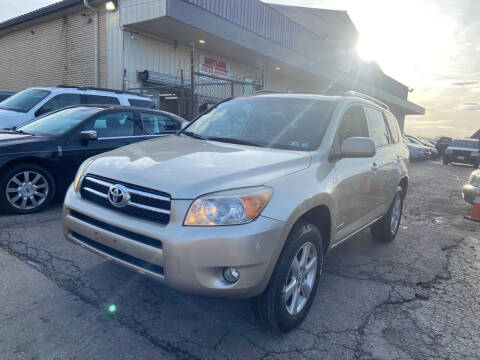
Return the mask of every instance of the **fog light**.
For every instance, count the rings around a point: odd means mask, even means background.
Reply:
[[[232,284],[236,283],[239,279],[240,275],[236,268],[228,267],[223,270],[223,276],[226,281],[231,284]]]

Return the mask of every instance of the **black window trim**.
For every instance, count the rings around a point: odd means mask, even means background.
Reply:
[[[359,106],[362,110],[364,114],[366,124],[366,128],[368,133],[368,137],[371,138],[370,135],[370,129],[369,127],[367,115],[362,102],[351,102],[353,103],[349,103],[345,109],[341,115],[340,113],[340,120],[337,128],[335,134],[335,138],[334,142],[336,150],[340,150],[341,145],[339,142],[339,132],[343,123],[345,114],[352,108],[355,107]]]

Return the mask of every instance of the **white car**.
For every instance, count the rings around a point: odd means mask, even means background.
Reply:
[[[53,111],[72,105],[91,104],[135,106],[139,107],[154,108],[155,106],[152,100],[147,97],[131,92],[95,88],[81,87],[58,86],[56,87],[33,87],[22,91],[8,98],[0,103],[0,129],[5,129],[19,126],[29,121]]]

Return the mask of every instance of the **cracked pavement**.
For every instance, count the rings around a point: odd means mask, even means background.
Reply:
[[[399,235],[393,243],[383,244],[374,241],[367,229],[329,254],[316,298],[308,316],[299,328],[288,334],[277,334],[261,328],[250,311],[248,300],[216,299],[180,293],[98,257],[64,240],[60,225],[61,203],[45,212],[26,216],[0,216],[0,358],[7,359],[298,359],[479,359],[480,349],[480,225],[463,219],[471,207],[461,199],[461,187],[472,171],[472,167],[444,166],[438,162],[410,163],[410,184]],[[116,304],[117,311],[109,314],[108,306]]]

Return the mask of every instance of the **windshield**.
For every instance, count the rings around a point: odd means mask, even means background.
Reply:
[[[92,115],[102,110],[102,109],[91,107],[77,107],[61,110],[56,112],[34,120],[16,129],[28,133],[43,135],[62,135]]]
[[[450,146],[453,147],[460,147],[474,149],[479,149],[480,145],[480,140],[473,140],[464,139],[460,140],[454,140]]]
[[[319,145],[329,124],[336,103],[332,101],[292,98],[268,97],[251,97],[247,98],[238,98],[222,103],[199,118],[183,132],[199,138],[266,147],[300,150],[311,150]]]
[[[16,94],[7,99],[0,103],[0,108],[3,109],[20,112],[27,112],[33,107],[50,94],[50,91],[46,90],[36,89],[27,89]]]

